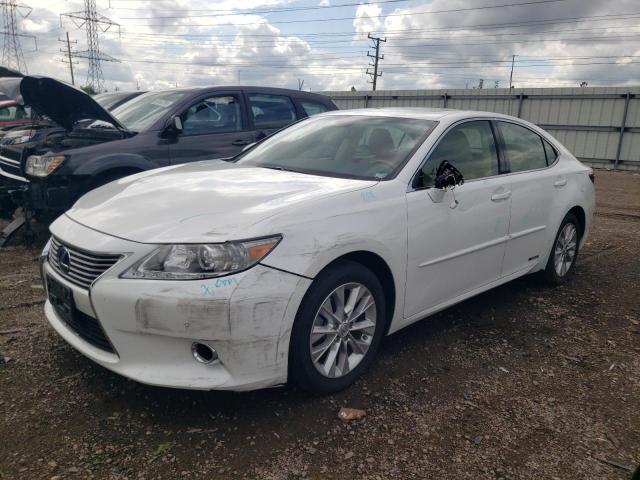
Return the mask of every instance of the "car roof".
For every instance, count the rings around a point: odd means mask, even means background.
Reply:
[[[456,121],[462,119],[472,117],[503,118],[514,119],[509,116],[492,112],[438,108],[404,107],[384,107],[382,108],[367,108],[347,110],[340,110],[322,113],[323,116],[346,115],[379,116],[377,117],[393,117],[439,121],[445,118],[450,121]]]
[[[254,91],[260,93],[269,93],[280,94],[298,97],[321,98],[327,101],[332,101],[331,97],[316,93],[306,91],[291,89],[272,87],[256,86],[244,85],[240,86],[236,85],[218,85],[214,86],[194,87],[157,90],[153,90],[146,92],[149,93],[180,92],[191,93],[214,91],[239,90],[244,91]]]

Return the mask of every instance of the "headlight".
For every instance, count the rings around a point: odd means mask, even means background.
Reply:
[[[15,145],[29,142],[34,136],[34,134],[31,133],[18,136],[14,136],[10,137],[6,136],[5,135],[3,143],[6,144]]]
[[[278,235],[259,239],[213,244],[189,244],[167,245],[160,247],[122,274],[121,278],[139,278],[181,280],[202,279],[223,276],[243,271],[255,265],[274,249],[282,237]]]
[[[37,155],[32,155],[27,158],[25,169],[26,174],[31,176],[42,177],[49,175],[59,167],[65,160],[65,156]]]

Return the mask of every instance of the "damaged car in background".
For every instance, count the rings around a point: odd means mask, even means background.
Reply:
[[[552,285],[570,279],[580,247],[589,233],[595,206],[593,173],[544,130],[519,119],[499,114],[431,109],[376,109],[325,113],[300,121],[250,148],[230,162],[198,162],[139,173],[89,192],[50,226],[52,236],[40,260],[48,298],[44,308],[49,323],[70,344],[93,361],[128,378],[154,385],[194,389],[249,390],[293,382],[312,392],[331,393],[351,385],[373,361],[383,336],[479,293],[529,273],[541,272]]]
[[[229,159],[248,145],[299,119],[314,113],[337,109],[328,97],[299,91],[254,87],[217,87],[168,90],[137,95],[109,112],[83,91],[52,78],[27,76],[19,78],[0,78],[0,90],[48,118],[65,130],[62,135],[48,136],[40,141],[19,144],[7,144],[0,147],[0,173],[5,184],[12,186],[11,207],[22,206],[39,220],[47,223],[68,209],[83,194],[97,187],[128,175],[164,166],[206,159]]]

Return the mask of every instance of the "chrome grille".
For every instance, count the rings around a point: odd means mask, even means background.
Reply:
[[[1,154],[0,155],[0,169],[8,174],[8,176],[15,177],[21,180],[26,181],[22,174],[19,160],[13,159]]]
[[[71,282],[77,285],[88,289],[93,281],[105,272],[121,259],[123,255],[111,254],[99,254],[85,251],[63,244],[53,236],[48,259],[52,267],[62,276]],[[65,248],[69,254],[64,266],[61,264],[60,253],[61,248]]]

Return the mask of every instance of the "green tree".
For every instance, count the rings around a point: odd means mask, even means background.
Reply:
[[[97,94],[98,92],[90,85],[86,85],[79,88],[85,92],[86,93],[92,96]]]

